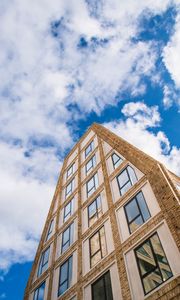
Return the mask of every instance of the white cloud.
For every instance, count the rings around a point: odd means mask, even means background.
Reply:
[[[160,117],[156,106],[149,107],[145,104],[141,102],[133,103],[135,102],[130,102],[123,107],[122,112],[126,117],[125,121],[122,120],[111,122],[104,124],[105,126],[129,142],[161,162],[169,169],[177,174],[180,174],[180,149],[174,146],[171,146],[169,141],[167,137],[164,132],[160,131],[154,133],[147,128],[157,126],[160,120]]]
[[[32,259],[40,232],[50,203],[55,180],[64,154],[74,143],[74,132],[69,123],[80,118],[87,117],[90,112],[94,111],[99,114],[108,105],[116,105],[116,94],[128,91],[129,95],[135,96],[143,94],[147,87],[142,81],[143,76],[156,78],[155,65],[157,57],[156,45],[152,42],[132,41],[140,31],[139,22],[143,14],[151,16],[165,12],[171,2],[167,0],[129,1],[98,1],[99,10],[95,14],[94,1],[88,1],[89,5],[83,0],[64,1],[34,0],[30,2],[26,0],[0,1],[1,28],[0,43],[0,99],[1,103],[0,126],[0,178],[1,184],[0,191],[1,195],[0,200],[1,213],[0,218],[1,243],[0,247],[1,259],[0,268],[7,269],[11,264]],[[154,145],[154,155],[171,160],[171,156],[164,155],[164,151],[169,151],[169,145],[166,136],[160,131],[156,136],[146,130],[148,126],[156,126],[160,120],[157,108],[149,108],[144,105],[139,109],[136,105],[124,106],[124,114],[128,117],[126,122],[120,122],[111,126],[116,129],[122,127],[122,132],[127,133],[133,143],[133,136],[142,134],[141,144],[151,148],[150,143]],[[82,37],[89,47],[78,48]],[[170,152],[178,157],[178,149],[174,148]],[[78,109],[74,111],[71,105],[77,105]],[[171,164],[176,168],[176,164],[172,158]],[[165,150],[160,147],[163,143]]]
[[[178,88],[180,88],[180,70],[178,62],[179,62],[180,52],[180,3],[179,6],[177,1],[177,14],[175,26],[174,28],[174,32],[170,40],[165,47],[163,53],[163,60],[165,65],[169,72],[177,87]]]

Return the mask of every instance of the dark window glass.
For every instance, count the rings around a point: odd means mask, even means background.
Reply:
[[[60,267],[60,274],[59,281],[58,296],[62,295],[71,285],[72,277],[72,257],[71,255]]]
[[[88,206],[88,221],[90,227],[102,214],[101,198],[100,195]]]
[[[74,179],[72,179],[68,185],[66,187],[66,191],[65,192],[66,198],[71,194],[74,188]]]
[[[92,267],[98,263],[107,253],[106,242],[105,237],[105,233],[104,226],[92,236],[89,241],[90,245],[90,263],[91,267]]]
[[[115,153],[113,153],[112,156],[112,160],[114,168],[114,169],[118,167],[122,162],[123,161],[122,158]]]
[[[94,141],[93,141],[86,147],[85,152],[85,158],[93,151],[94,147]]]
[[[71,199],[71,202],[70,200],[64,208],[64,222],[66,222],[73,213],[73,207],[74,199],[75,198]]]
[[[96,159],[95,155],[86,163],[85,167],[86,171],[86,175],[91,169],[93,169],[96,164]]]
[[[50,247],[49,247],[42,253],[41,257],[38,270],[38,276],[40,276],[48,267],[48,263],[49,257]]]
[[[119,186],[120,194],[121,195],[122,195],[131,188],[131,186],[135,184],[137,182],[137,178],[135,173],[133,169],[131,169],[133,168],[129,166],[121,172],[117,177],[117,181]]]
[[[33,300],[44,300],[44,295],[45,287],[45,283],[44,281],[41,285],[41,286],[38,287],[35,291]]]
[[[135,197],[124,206],[126,216],[130,233],[131,233],[134,231],[141,225],[150,218],[150,214],[145,200],[142,192],[139,192]]]
[[[67,178],[71,176],[74,172],[75,163],[74,163],[68,168],[67,173]]]
[[[68,249],[69,247],[73,242],[73,231],[74,223],[72,223],[62,234],[62,247],[61,251],[62,253]]]
[[[46,241],[51,237],[53,230],[54,224],[54,220],[55,219],[51,220],[48,231],[46,239]]]
[[[113,300],[112,289],[111,285],[110,272],[108,271],[107,273],[100,277],[97,281],[92,284],[92,299],[95,300]]]
[[[155,233],[148,239],[135,249],[135,253],[137,260],[138,267],[143,286],[145,295],[151,291],[164,282],[173,276],[168,262],[157,233]]]
[[[88,197],[97,189],[98,185],[98,177],[97,172],[86,184],[87,193],[87,197]]]

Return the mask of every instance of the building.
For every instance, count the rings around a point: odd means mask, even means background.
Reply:
[[[180,299],[180,256],[178,248],[180,247],[180,220],[179,193],[180,181],[178,177],[166,169],[162,164],[136,148],[98,124],[93,124],[90,128],[74,147],[65,159],[39,245],[25,293],[24,300],[50,300],[63,299],[73,300],[78,299],[93,300],[162,299]]]

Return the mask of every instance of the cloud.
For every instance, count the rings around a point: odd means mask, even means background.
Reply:
[[[0,249],[0,268],[6,270],[14,263],[32,260],[45,217],[49,207],[58,173],[65,154],[72,146],[76,139],[75,133],[76,121],[84,118],[88,118],[90,113],[94,112],[100,115],[107,106],[117,104],[126,92],[133,98],[144,94],[147,88],[144,78],[152,80],[157,76],[155,68],[158,56],[157,43],[136,38],[142,30],[140,23],[143,16],[150,18],[157,14],[163,14],[172,2],[167,0],[127,1],[85,1],[81,0],[65,1],[31,0],[0,1],[1,28],[0,43],[0,98],[1,104],[0,125],[1,129],[0,136],[0,204],[1,208],[0,223],[1,242]],[[163,132],[159,131],[156,135],[148,131],[148,127],[155,127],[161,122],[157,107],[149,108],[144,104],[131,104],[131,106],[124,106],[123,111],[127,121],[109,124],[115,131],[120,129],[129,136],[130,141],[150,149],[151,142],[155,146],[152,155],[162,158],[173,165],[175,170],[177,164],[173,158],[178,156],[178,151],[175,147],[170,149],[169,141]],[[142,141],[133,137],[142,135]],[[172,47],[173,39],[167,47]]]
[[[104,124],[107,128],[111,130],[117,134],[146,153],[150,155],[164,164],[169,169],[179,175],[180,165],[180,150],[175,146],[171,146],[169,141],[167,137],[164,132],[158,130],[156,134],[148,129],[153,127],[157,127],[160,121],[160,117],[157,106],[148,107],[145,103],[141,102],[131,102],[122,107],[122,112],[126,118],[123,120],[109,122]]]

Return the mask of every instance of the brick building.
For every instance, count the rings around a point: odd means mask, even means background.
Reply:
[[[180,242],[180,219],[179,196],[180,181],[178,177],[166,169],[162,164],[123,140],[100,125],[94,123],[74,147],[65,159],[39,245],[33,266],[25,292],[24,300],[57,300],[63,299],[73,300],[78,299],[111,300],[132,299],[136,300],[147,299],[180,299],[180,256],[179,252]]]

